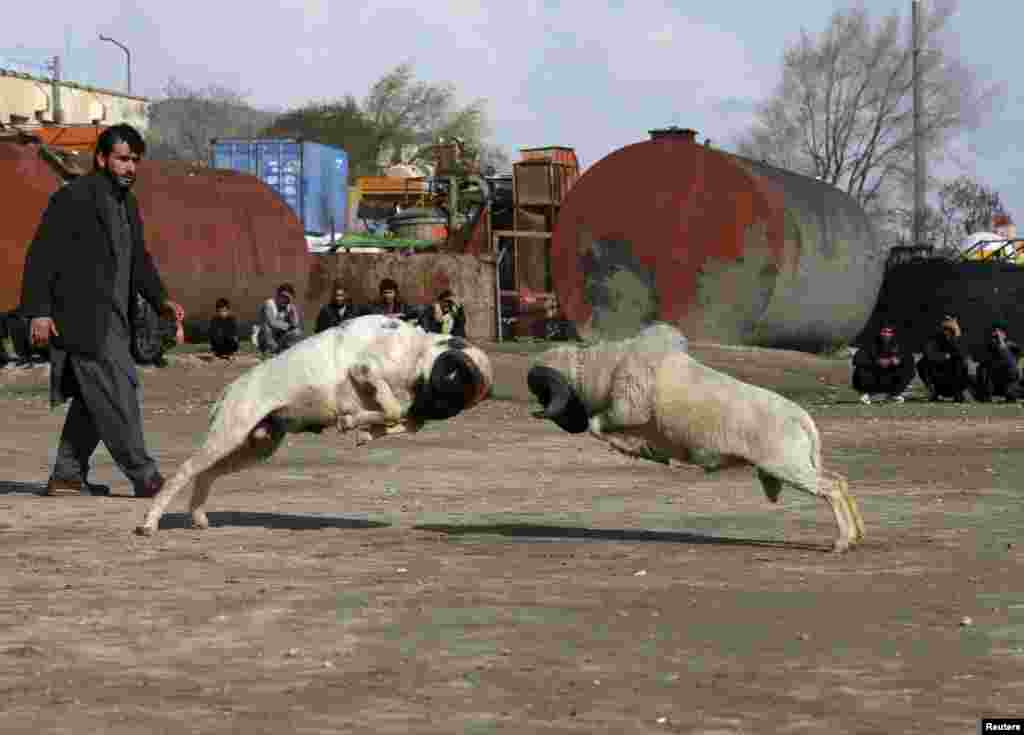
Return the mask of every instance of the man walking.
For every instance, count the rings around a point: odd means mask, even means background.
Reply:
[[[93,170],[53,194],[26,257],[20,309],[30,320],[31,344],[40,347],[49,345],[51,366],[50,398],[52,407],[71,400],[46,494],[109,494],[109,488],[87,482],[90,458],[102,439],[116,463],[132,483],[136,497],[153,497],[165,483],[144,444],[138,391],[139,381],[130,347],[137,292],[156,309],[181,322],[185,316],[182,307],[170,299],[144,242],[143,226],[132,190],[138,162],[145,151],[145,142],[133,127],[121,124],[108,128],[98,137]]]

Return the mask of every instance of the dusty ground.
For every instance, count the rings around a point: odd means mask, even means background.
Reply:
[[[43,368],[0,373],[2,468],[0,475],[0,732],[91,733],[493,733],[794,733],[973,732],[981,715],[1024,715],[1024,593],[1021,540],[1024,408],[1000,404],[860,406],[846,386],[847,363],[791,353],[738,351],[697,346],[694,352],[714,366],[796,397],[820,421],[828,465],[849,475],[867,521],[868,543],[845,557],[826,553],[835,531],[827,509],[791,491],[770,506],[748,472],[716,476],[621,458],[598,444],[529,418],[523,355],[495,354],[499,399],[412,437],[391,438],[354,450],[349,440],[330,435],[293,437],[267,466],[227,478],[213,488],[210,531],[186,530],[183,496],[154,540],[131,535],[148,502],[125,497],[130,488],[101,448],[92,479],[112,483],[120,498],[39,498],[63,414],[46,410]],[[151,447],[168,474],[189,454],[204,430],[208,404],[243,365],[211,365],[190,354],[144,374],[146,428]]]

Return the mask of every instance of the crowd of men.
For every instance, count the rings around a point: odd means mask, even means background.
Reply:
[[[894,323],[884,322],[874,340],[856,352],[853,359],[852,383],[863,404],[870,404],[880,396],[901,404],[916,373],[926,387],[930,402],[948,398],[961,403],[969,391],[977,401],[987,402],[998,396],[1011,403],[1024,397],[1019,362],[1021,351],[1017,343],[1009,339],[1007,322],[995,321],[991,326],[973,378],[969,372],[968,357],[959,320],[955,315],[945,315],[934,334],[925,343],[922,355],[915,365],[913,353],[899,340]]]
[[[443,290],[432,303],[424,307],[407,304],[400,298],[398,284],[392,279],[385,277],[378,286],[379,298],[368,305],[358,305],[354,303],[344,283],[339,280],[334,281],[331,299],[322,306],[315,320],[314,333],[319,333],[356,317],[371,314],[387,314],[417,324],[427,331],[466,338],[466,314],[464,306],[450,289]],[[292,284],[284,283],[278,287],[273,297],[266,300],[261,306],[254,326],[253,341],[263,356],[275,355],[301,341],[305,334],[302,317],[296,302],[296,293]],[[208,332],[211,350],[217,357],[230,360],[240,347],[240,338],[237,321],[233,315],[228,300],[223,298],[216,301],[216,315],[211,319]]]
[[[319,333],[356,317],[371,314],[387,314],[418,325],[427,331],[466,338],[466,308],[450,289],[442,290],[430,305],[411,305],[401,298],[397,281],[386,277],[378,285],[378,299],[366,305],[355,304],[343,280],[336,280],[333,285],[332,298],[320,308],[315,321],[314,333]],[[305,332],[293,285],[285,283],[280,285],[273,296],[261,305],[254,327],[253,342],[263,356],[272,356],[302,340]],[[228,299],[217,300],[215,316],[210,320],[208,332],[211,351],[218,357],[229,360],[238,352],[241,343],[237,321],[231,312]],[[555,300],[551,299],[545,304],[544,317],[533,323],[528,330],[530,336],[551,341],[580,340],[579,336],[572,322],[565,317]]]

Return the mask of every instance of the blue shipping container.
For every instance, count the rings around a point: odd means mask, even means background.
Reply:
[[[338,148],[304,140],[263,138],[247,139],[232,138],[213,140],[211,166],[255,175],[279,194],[298,216],[307,234],[328,235],[333,231],[340,235],[345,231],[348,196],[348,161],[346,152]]]

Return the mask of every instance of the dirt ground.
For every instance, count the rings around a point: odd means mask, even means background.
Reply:
[[[524,377],[529,356],[494,350],[497,399],[414,436],[385,438],[360,449],[335,434],[293,436],[268,464],[219,481],[209,503],[212,528],[204,533],[185,528],[184,494],[151,540],[132,535],[149,502],[129,497],[130,487],[101,447],[91,479],[113,484],[114,498],[41,498],[64,412],[47,409],[45,367],[0,372],[2,468],[0,478],[0,731],[42,733],[812,733],[974,732],[980,716],[1024,716],[1024,540],[1020,540],[1023,407],[1001,404],[927,404],[919,393],[905,405],[861,406],[847,384],[848,362],[786,352],[696,347],[693,352],[711,365],[799,400],[820,423],[828,466],[848,475],[867,522],[867,543],[846,556],[827,552],[836,531],[826,507],[789,490],[773,507],[747,470],[715,475],[620,457],[596,442],[531,418]],[[187,457],[203,434],[209,405],[225,384],[252,363],[210,364],[199,355],[180,355],[167,368],[142,370],[147,441],[166,475]]]

